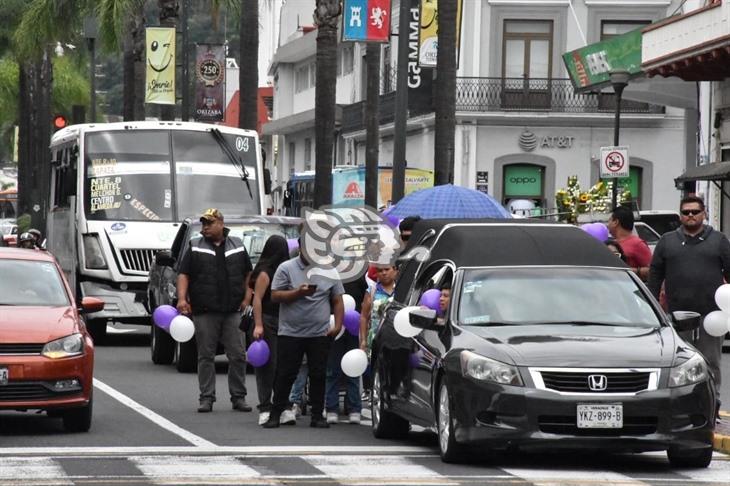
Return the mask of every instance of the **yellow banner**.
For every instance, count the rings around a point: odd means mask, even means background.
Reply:
[[[438,0],[420,0],[420,18],[419,41],[419,65],[422,67],[436,67],[437,63],[438,35]],[[460,31],[462,12],[462,0],[457,0],[456,51],[456,59],[457,67],[459,62],[460,40]]]
[[[146,92],[145,103],[175,105],[175,99],[175,28],[146,28]]]
[[[432,187],[434,183],[434,175],[433,171],[424,169],[415,169],[407,168],[405,171],[404,195],[407,195],[417,190]],[[392,168],[381,168],[379,171],[379,195],[378,208],[385,207],[392,199]]]

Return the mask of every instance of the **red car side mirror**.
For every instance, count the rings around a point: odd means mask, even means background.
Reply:
[[[93,297],[84,297],[81,302],[80,310],[85,313],[91,313],[98,312],[104,309],[105,303],[103,300]]]

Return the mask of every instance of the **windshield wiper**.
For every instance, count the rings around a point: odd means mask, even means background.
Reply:
[[[460,323],[465,326],[486,327],[512,326],[519,326],[524,325],[524,323],[518,322],[502,322],[488,321],[479,322]]]
[[[222,134],[219,129],[215,128],[211,129],[211,133],[231,162],[237,170],[242,179],[245,183],[252,200],[253,196],[249,181],[249,174],[242,160],[235,153],[228,142]]]
[[[566,325],[585,326],[589,326],[593,325],[598,326],[610,326],[614,327],[619,326],[623,326],[623,324],[619,323],[600,322],[592,321],[549,321],[545,322],[536,322],[529,324],[560,325]]]

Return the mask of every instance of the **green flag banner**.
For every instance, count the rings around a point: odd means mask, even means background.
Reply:
[[[562,55],[563,59],[576,91],[582,91],[598,89],[610,84],[609,72],[614,71],[627,71],[631,75],[637,75],[641,73],[642,33],[640,28],[622,35],[617,36],[607,40],[588,45]]]

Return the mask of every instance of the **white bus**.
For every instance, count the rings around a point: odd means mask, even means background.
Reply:
[[[89,327],[96,339],[104,338],[108,321],[117,320],[127,323],[150,323],[145,303],[149,267],[157,250],[170,248],[181,221],[198,216],[205,208],[216,207],[229,217],[265,214],[264,195],[269,193],[270,181],[262,166],[261,152],[257,132],[201,123],[146,121],[73,125],[56,132],[51,140],[52,166],[50,204],[47,232],[48,248],[57,258],[79,298],[91,296],[103,299],[106,304],[104,310],[87,316]]]

